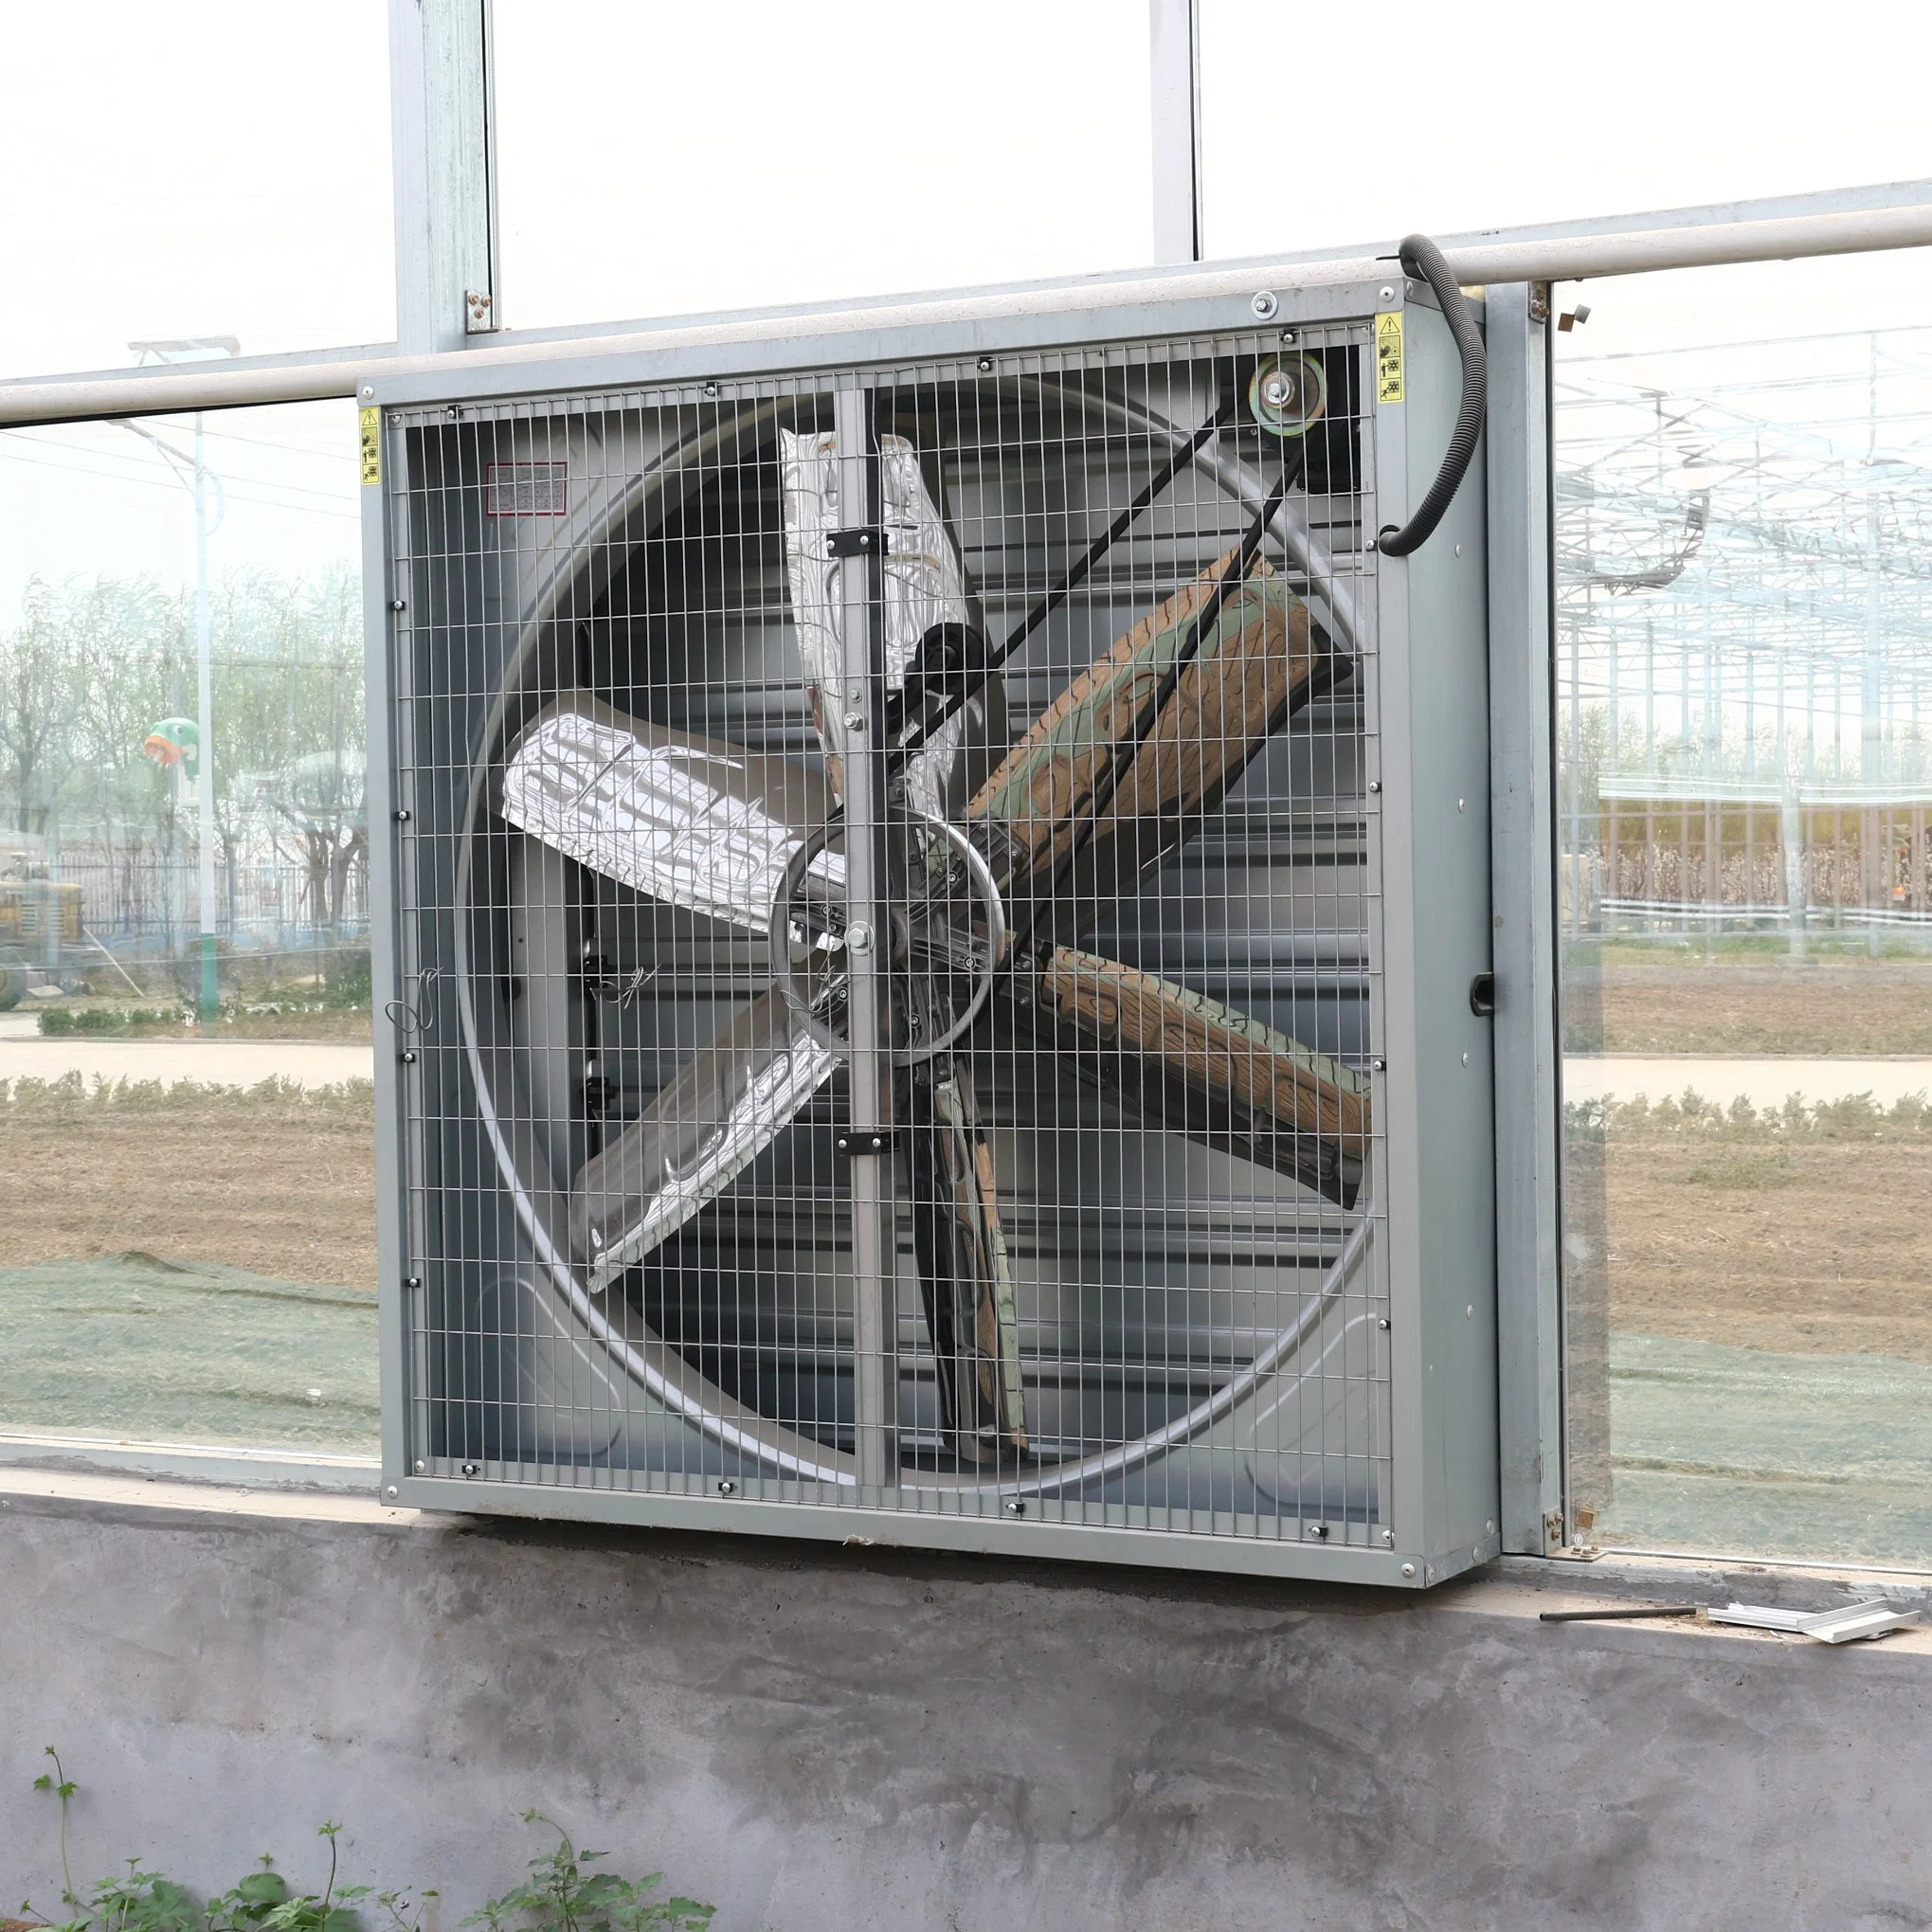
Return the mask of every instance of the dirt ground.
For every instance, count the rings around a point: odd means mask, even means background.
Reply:
[[[1814,1119],[1795,1131],[1760,1116],[1744,1125],[1616,1108],[1601,1137],[1571,1162],[1571,1214],[1606,1228],[1610,1327],[1797,1353],[1874,1353],[1932,1363],[1932,1246],[1925,1240],[1926,1204],[1932,1201],[1932,1122],[1922,1118]],[[7,1205],[0,1221],[0,1268],[138,1250],[169,1258],[216,1261],[292,1281],[367,1288],[375,1284],[373,1108],[367,1087],[309,1096],[251,1096],[184,1090],[118,1103],[51,1096],[0,1101],[0,1167]],[[1601,1173],[1599,1203],[1585,1199]]]
[[[0,1175],[5,1175],[6,1212],[0,1219],[0,1268],[138,1250],[169,1258],[217,1261],[293,1282],[373,1289],[376,1279],[372,1102],[367,1089],[269,1099],[185,1090],[139,1104],[39,1099],[0,1103]]]
[[[1602,1052],[1732,1056],[1932,1056],[1932,959],[1837,957],[1799,965],[1760,954],[1721,955],[1707,964],[1699,952],[1661,957],[1652,948],[1608,947],[1602,954]]]
[[[1870,1353],[1932,1363],[1932,1249],[1926,1242],[1926,1203],[1932,1201],[1932,1136],[1688,1148],[1662,1134],[1612,1132],[1605,1147],[1610,1323],[1614,1330],[1711,1341],[1785,1353]]]

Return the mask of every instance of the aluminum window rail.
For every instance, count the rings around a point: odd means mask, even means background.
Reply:
[[[0,426],[350,397],[371,376],[425,378],[432,385],[491,368],[509,372],[552,361],[565,344],[574,358],[704,347],[771,336],[774,316],[787,317],[798,339],[821,354],[830,341],[923,323],[1019,321],[1091,309],[1103,299],[1121,306],[1245,296],[1280,279],[1303,289],[1363,281],[1387,273],[1394,244],[1358,247],[1184,268],[834,304],[604,325],[583,332],[497,332],[462,350],[406,357],[388,345],[153,370],[107,371],[0,383]],[[1542,227],[1479,231],[1445,238],[1444,249],[1463,284],[1582,280],[1653,271],[1932,245],[1932,179]]]

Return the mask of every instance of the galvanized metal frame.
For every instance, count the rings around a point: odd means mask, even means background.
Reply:
[[[1226,1538],[984,1514],[953,1514],[633,1490],[454,1480],[409,1466],[405,1391],[421,1368],[411,1358],[415,1284],[401,1273],[418,1167],[406,1132],[408,1039],[395,1022],[407,1012],[412,962],[379,956],[375,969],[379,1123],[396,1190],[384,1203],[385,1494],[402,1504],[731,1528],[1286,1574],[1423,1587],[1498,1551],[1488,1025],[1470,1011],[1469,982],[1490,963],[1483,497],[1472,480],[1434,543],[1412,560],[1382,559],[1372,599],[1379,603],[1382,930],[1375,938],[1383,986],[1400,988],[1377,1017],[1388,1056],[1374,1076],[1379,1118],[1407,1122],[1382,1183],[1390,1282],[1400,1281],[1388,1343],[1398,1463],[1390,1548]],[[1408,321],[1412,404],[1376,412],[1370,456],[1381,516],[1399,519],[1428,486],[1455,409],[1455,353],[1431,297],[1397,278],[1346,288],[1269,289],[1275,325],[1399,310]],[[407,633],[406,592],[388,566],[395,535],[383,489],[366,493],[371,653],[371,804],[388,814],[390,838],[372,841],[372,896],[388,937],[412,849],[407,803],[389,794],[397,745],[392,649]],[[1179,337],[1252,327],[1263,304],[1176,290],[1171,302],[1032,316],[1032,346]],[[626,357],[634,383],[796,370],[804,344],[745,333],[696,361],[691,352]],[[878,361],[905,366],[989,353],[985,324],[963,322],[871,339]],[[440,390],[435,401],[455,413],[504,391],[478,367],[467,390]],[[366,385],[365,406],[421,405],[420,384]],[[1404,629],[1411,604],[1429,612],[1427,655],[1388,646]],[[540,387],[567,390],[584,369],[562,344]],[[881,1473],[886,1440],[880,1414],[866,1464]]]

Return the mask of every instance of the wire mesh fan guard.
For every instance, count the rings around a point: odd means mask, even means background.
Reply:
[[[642,718],[633,742],[659,755],[679,736],[824,786],[841,753],[839,718],[807,719],[796,633],[808,506],[784,484],[784,438],[825,437],[839,393],[867,397],[886,484],[910,449],[913,480],[876,507],[942,529],[953,574],[898,593],[985,641],[1026,633],[1007,670],[1016,731],[1123,649],[1133,676],[1194,649],[1135,743],[1125,701],[1090,711],[1089,844],[1155,822],[1150,853],[1106,876],[1077,864],[1017,897],[1027,930],[1078,960],[1110,930],[1109,994],[1157,986],[1162,1018],[1205,1027],[1210,1049],[1348,1096],[1371,1053],[1373,855],[1363,782],[1373,722],[1375,642],[1360,534],[1374,527],[1359,326],[1307,333],[1308,416],[1284,412],[1273,340],[1238,339],[1028,357],[1022,367],[849,372],[645,394],[397,414],[396,557],[413,605],[398,788],[418,800],[401,881],[404,975],[421,1071],[406,1102],[421,1180],[411,1190],[414,1453],[480,1472],[859,1499],[847,1382],[865,1373],[849,1337],[853,1286],[823,1267],[851,1238],[822,1232],[789,1309],[833,1331],[788,1344],[806,1368],[783,1386],[746,1369],[716,1313],[643,1305],[651,1255],[730,1251],[744,1211],[823,1205],[834,1081],[632,1265],[602,1280],[569,1224],[575,1177],[668,1085],[634,1018],[728,983],[739,1013],[774,961],[682,908],[651,949],[638,910],[557,833],[505,820],[505,771],[542,720]],[[902,1177],[894,1250],[902,1447],[888,1483],[893,1508],[988,1509],[1033,1498],[1079,1518],[1368,1540],[1385,1517],[1389,1483],[1385,1292],[1373,1237],[1380,1123],[1325,1136],[1247,1110],[1242,1133],[1185,1092],[1158,1100],[1115,1040],[1070,1084],[1053,1042],[1016,1035],[1010,1011],[954,1092],[976,1088],[966,1139],[995,1169],[985,1204],[1007,1294],[968,1283],[995,1331],[951,1344],[951,1396],[916,1217],[941,1204]],[[1266,624],[1304,623],[1309,690],[1245,739],[1225,730],[1247,685],[1282,654],[1242,657],[1247,596]],[[1213,696],[1230,794],[1165,809],[1161,760]],[[725,624],[788,640],[783,707],[736,657],[720,678],[714,645]],[[1115,1157],[1110,1188],[1030,1192],[1047,1140]],[[1122,1280],[1136,1163],[1145,1232],[1169,1237],[1168,1280]],[[1075,1124],[1071,1133],[1000,1117],[1016,1086]],[[1053,1273],[1054,1253],[1096,1242],[1114,1270]],[[948,836],[992,849],[986,816],[954,801]],[[1093,803],[1110,758],[1139,815]],[[1126,521],[1083,583],[1063,584],[1093,537]],[[732,733],[692,731],[693,713],[738,703]],[[679,631],[677,676],[636,669]],[[979,671],[924,694],[942,718]],[[1214,1003],[1245,971],[1252,1020]],[[893,652],[892,544],[876,620]],[[994,1383],[968,1430],[966,1389],[991,1366]],[[780,1268],[749,1283],[773,1315]],[[1017,1371],[1018,1405],[1001,1412],[1002,1364]],[[1065,594],[1027,630],[1051,586]],[[1179,621],[1147,628],[1179,596]]]

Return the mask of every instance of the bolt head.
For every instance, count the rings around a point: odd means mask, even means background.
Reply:
[[[1416,1566],[1412,1563],[1406,1562],[1401,1565],[1401,1574],[1404,1579],[1414,1579],[1416,1572]]]
[[[386,1494],[391,1501],[399,1497],[399,1488],[393,1484],[387,1487]]]
[[[1394,299],[1395,292],[1393,285],[1384,285],[1379,291],[1379,298],[1385,303]]]
[[[1003,1507],[1006,1514],[1018,1516],[1023,1515],[1026,1506],[1022,1498],[1011,1498],[1006,1500]]]
[[[1251,308],[1256,318],[1265,321],[1273,318],[1277,312],[1279,305],[1278,298],[1272,290],[1256,291],[1251,299]]]
[[[874,944],[874,933],[870,925],[862,921],[855,923],[848,928],[846,934],[846,944],[852,952],[862,955],[870,952]]]
[[[1386,1059],[1381,1057],[1374,1057],[1370,1061],[1371,1071],[1379,1073],[1386,1071]]]
[[[1385,1528],[1381,1533],[1381,1539],[1384,1546],[1393,1546],[1394,1541],[1394,1533],[1392,1529]]]
[[[854,731],[863,731],[867,722],[862,714],[855,713],[845,714],[842,721],[846,730]]]
[[[420,1474],[426,1473],[426,1461],[419,1458],[414,1461],[414,1472]]]
[[[474,1478],[481,1473],[481,1466],[478,1462],[470,1461],[460,1465],[460,1473],[466,1478]]]
[[[981,355],[977,361],[978,370],[983,373],[990,372],[994,367],[993,358],[989,355]]]
[[[736,1493],[738,1486],[734,1480],[729,1478],[725,1478],[720,1480],[717,1486],[718,1493],[723,1496],[731,1496]]]

